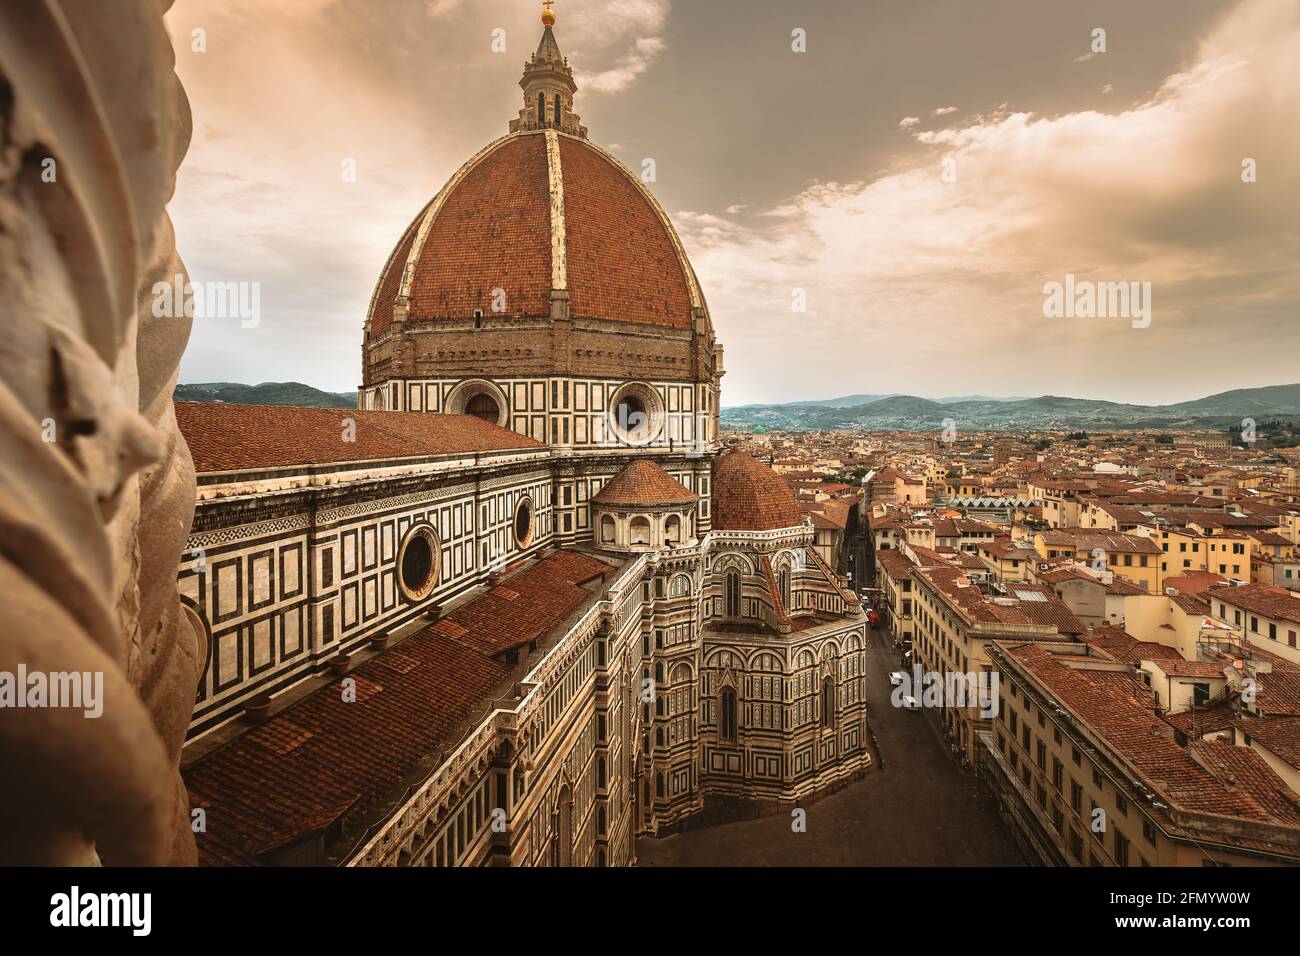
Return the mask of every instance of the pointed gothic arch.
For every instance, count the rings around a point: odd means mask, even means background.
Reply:
[[[562,786],[557,796],[553,821],[552,866],[567,867],[573,866],[572,853],[574,840],[573,827],[573,791],[571,785],[566,781]]]
[[[740,617],[742,605],[741,594],[741,580],[739,572],[733,569],[727,571],[724,576],[724,615],[729,618]]]
[[[726,741],[735,741],[737,734],[737,718],[738,710],[736,692],[733,686],[723,686],[719,694],[719,739]]]

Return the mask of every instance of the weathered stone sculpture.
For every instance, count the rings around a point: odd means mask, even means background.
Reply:
[[[190,863],[196,858],[187,801],[177,768],[203,653],[175,594],[175,570],[193,512],[194,484],[190,455],[176,428],[171,396],[191,320],[153,316],[151,286],[183,272],[165,209],[191,131],[188,104],[173,69],[174,56],[161,20],[170,0],[122,0],[93,4],[74,0],[8,0],[0,6],[0,596],[0,674],[103,673],[102,715],[93,719],[81,708],[4,706],[0,713],[0,863],[109,864]]]

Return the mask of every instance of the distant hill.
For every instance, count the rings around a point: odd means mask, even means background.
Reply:
[[[964,396],[952,396],[932,399],[942,404],[951,404],[970,401],[995,402],[1009,402],[1025,400],[1025,396],[1000,397],[977,395],[968,395]]]
[[[888,398],[894,397],[899,393],[889,393],[887,394],[860,394],[831,399],[786,403],[790,405],[803,405],[815,407],[829,407],[838,408],[858,406]]]
[[[178,401],[211,402],[222,402],[234,404],[274,405],[337,408],[357,408],[357,392],[334,393],[322,391],[299,382],[269,382],[256,385],[224,383],[177,384],[173,398]]]
[[[854,394],[831,399],[805,400],[781,403],[734,406],[728,410],[738,410],[754,408],[820,408],[825,407],[838,408],[853,407],[872,403],[880,400],[902,396],[902,393],[884,393],[882,394]],[[978,395],[937,397],[933,401],[944,404],[972,401],[1007,402],[1023,400],[1023,397],[993,397]]]
[[[1232,390],[1189,402],[1167,406],[1172,409],[1203,415],[1229,415],[1241,417],[1255,417],[1263,415],[1291,415],[1300,404],[1300,384],[1294,384]]]
[[[1049,395],[1032,398],[995,398],[975,396],[936,400],[904,395],[887,396],[844,407],[835,400],[821,404],[809,402],[774,405],[754,405],[722,409],[723,422],[731,426],[777,429],[840,429],[845,428],[919,430],[941,427],[945,418],[955,419],[959,429],[1110,428],[1158,427],[1181,428],[1223,427],[1247,417],[1300,417],[1300,384],[1235,390],[1168,406],[1148,406]]]
[[[739,406],[734,409],[759,408],[823,408],[827,407],[836,408],[858,406],[886,398],[894,397],[897,393],[887,394],[859,394],[830,399],[798,401],[785,403]]]
[[[941,418],[948,414],[950,407],[934,401],[912,396],[900,395],[878,400],[858,407],[868,414],[875,415],[933,416],[937,415]]]

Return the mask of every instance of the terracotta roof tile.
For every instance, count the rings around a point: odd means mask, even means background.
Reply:
[[[692,326],[690,295],[682,263],[660,218],[636,183],[588,144],[562,136],[559,146],[563,176],[568,280],[572,315],[655,324],[687,329]]]
[[[898,581],[915,567],[913,563],[901,550],[890,548],[874,552],[877,566],[883,568],[893,580]]]
[[[1300,769],[1300,717],[1282,717],[1273,719],[1255,720],[1239,720],[1236,726],[1264,747],[1295,768]]]
[[[615,570],[613,565],[576,552],[560,551],[517,574],[453,611],[430,627],[433,632],[446,635],[483,654],[496,655],[543,638],[562,621],[594,596],[595,591],[582,585]]]
[[[1289,591],[1282,588],[1264,584],[1251,584],[1229,588],[1217,588],[1207,592],[1206,596],[1260,615],[1300,623],[1300,598],[1292,597]]]
[[[740,451],[730,450],[719,456],[713,464],[713,499],[712,522],[714,528],[721,530],[765,531],[803,525],[803,518],[792,491],[784,480],[767,466]]]
[[[186,768],[183,773],[194,806],[207,809],[208,831],[197,838],[202,865],[245,865],[259,862],[260,855],[310,836],[340,819],[347,833],[427,758],[449,742],[449,734],[474,715],[508,679],[512,669],[490,655],[548,635],[595,593],[579,585],[613,566],[575,552],[559,551],[522,571],[360,666],[347,675],[357,681],[356,701],[344,702],[336,680]]]
[[[1089,669],[1087,658],[1060,658],[1043,643],[999,645],[1015,664],[1032,674],[1070,712],[1108,742],[1169,804],[1194,812],[1217,814],[1287,827],[1300,827],[1300,808],[1282,796],[1287,786],[1274,774],[1248,749],[1201,741],[1186,749],[1178,745],[1168,724],[1156,716],[1154,700],[1149,690],[1130,674]]]
[[[476,308],[492,315],[494,288],[505,290],[505,317],[550,315],[551,265],[551,238],[549,188],[545,138],[538,134],[527,134],[503,141],[468,171],[444,202],[432,224],[412,274],[410,304],[412,319],[470,317]],[[372,332],[382,316],[377,311]]]
[[[209,403],[176,402],[177,423],[189,447],[198,473],[391,459],[409,459],[453,454],[543,447],[540,443],[472,416],[401,412]],[[349,420],[355,423],[351,441],[345,441],[345,428]]]
[[[1083,642],[1100,648],[1116,660],[1136,665],[1141,660],[1152,660],[1162,664],[1183,660],[1177,649],[1153,642],[1139,640],[1125,631],[1121,626],[1105,625],[1094,629],[1092,637],[1080,638]]]
[[[1279,670],[1275,668],[1272,672],[1257,674],[1258,690],[1253,706],[1260,714],[1284,716],[1300,716],[1300,671],[1288,670]]]
[[[310,836],[342,817],[343,827],[356,823],[426,757],[509,676],[509,668],[427,628],[399,644],[404,660],[418,662],[403,673],[390,669],[383,654],[361,665],[348,675],[369,686],[369,692],[345,703],[337,680],[183,770],[192,805],[206,810],[208,830],[197,837],[201,865],[245,865],[259,862],[259,855]]]
[[[1100,548],[1108,552],[1117,552],[1147,554],[1163,554],[1160,546],[1152,539],[1138,535],[1134,535],[1080,528],[1062,528],[1041,532],[1045,545],[1063,545],[1089,551]]]
[[[1207,706],[1200,706],[1177,713],[1163,715],[1163,719],[1191,739],[1198,739],[1203,736],[1224,731],[1231,727],[1238,720],[1237,709],[1234,702],[1225,698]]]
[[[413,244],[417,236],[419,223],[425,213],[423,209],[419,218],[409,226],[401,241],[390,257],[375,296],[371,325],[371,335],[377,335],[385,330],[392,324],[393,312],[408,257]]]
[[[505,290],[505,317],[549,316],[552,284],[552,230],[546,137],[537,130],[505,137],[459,171],[460,180],[443,199],[416,259],[410,282],[411,319],[469,318],[477,308],[490,313],[495,288]],[[560,136],[559,147],[564,196],[565,260],[571,312],[575,317],[644,323],[689,330],[693,324],[688,277],[668,229],[637,181],[586,142]],[[423,209],[399,242],[378,285],[371,312],[372,335],[388,330],[405,266],[425,213]]]
[[[686,505],[696,501],[696,495],[652,461],[642,459],[631,462],[602,487],[592,500],[599,504],[641,506],[672,505]]]

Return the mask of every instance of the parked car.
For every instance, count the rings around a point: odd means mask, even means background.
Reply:
[[[919,710],[922,708],[916,698],[910,695],[906,695],[901,698],[903,708],[910,710]]]
[[[900,686],[906,678],[906,673],[903,671],[890,672],[890,682],[891,686]]]

